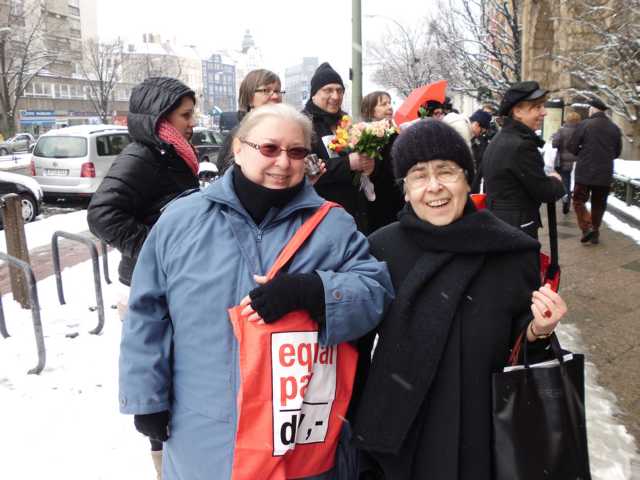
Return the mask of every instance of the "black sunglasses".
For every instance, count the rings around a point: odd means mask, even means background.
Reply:
[[[240,139],[241,142],[257,150],[262,154],[267,157],[273,158],[279,156],[281,151],[285,151],[289,158],[295,160],[303,160],[310,152],[310,150],[304,147],[294,147],[287,149],[283,148],[277,144],[269,143],[258,144],[247,141],[243,139]]]

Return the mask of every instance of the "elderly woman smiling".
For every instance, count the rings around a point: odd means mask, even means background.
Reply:
[[[278,104],[252,110],[243,119],[233,143],[234,165],[222,178],[200,192],[174,202],[161,217],[144,244],[134,272],[128,314],[123,326],[120,362],[120,411],[146,419],[150,436],[165,441],[164,479],[230,479],[235,445],[235,429],[238,423],[236,402],[239,385],[238,347],[226,310],[242,302],[248,319],[259,329],[261,322],[271,323],[290,311],[306,309],[318,324],[320,344],[333,345],[360,337],[376,326],[393,294],[386,266],[371,256],[366,238],[356,230],[355,220],[342,209],[333,207],[288,265],[286,271],[267,283],[264,276],[283,247],[303,223],[324,203],[304,176],[304,160],[311,144],[311,121],[288,105]],[[328,473],[316,479],[334,478]]]
[[[473,166],[471,154],[464,140],[450,126],[435,120],[423,120],[412,125],[397,138],[392,151],[396,177],[403,179],[407,205],[399,216],[399,221],[381,229],[370,236],[372,254],[387,263],[397,295],[378,330],[379,340],[370,366],[360,373],[368,378],[359,402],[355,407],[355,444],[364,451],[361,479],[459,479],[488,480],[493,479],[491,409],[491,374],[504,366],[516,337],[526,329],[529,342],[535,342],[530,350],[544,351],[546,340],[567,310],[562,298],[541,283],[538,264],[539,242],[498,219],[489,211],[476,211],[468,195]],[[366,346],[363,353],[365,359],[370,350]]]

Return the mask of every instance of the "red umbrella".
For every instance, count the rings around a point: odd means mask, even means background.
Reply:
[[[413,90],[396,112],[394,118],[397,125],[413,120],[418,119],[418,108],[429,100],[435,100],[443,103],[445,100],[445,94],[448,83],[445,79],[423,86]]]

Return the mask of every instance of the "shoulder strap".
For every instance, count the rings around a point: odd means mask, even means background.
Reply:
[[[326,201],[296,232],[295,234],[279,254],[274,264],[267,274],[268,281],[273,279],[284,265],[291,259],[328,213],[331,208],[336,207],[341,207],[337,203]]]

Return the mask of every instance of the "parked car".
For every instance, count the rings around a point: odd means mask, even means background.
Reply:
[[[0,156],[7,155],[20,152],[29,152],[33,147],[35,140],[31,134],[27,133],[21,133],[16,135],[1,143],[0,144]]]
[[[223,143],[223,138],[219,132],[203,127],[195,127],[193,130],[193,135],[191,141],[197,152],[199,162],[209,162],[216,163],[218,153]]]
[[[90,198],[102,181],[116,157],[131,141],[126,127],[115,125],[78,125],[50,131],[40,136],[34,149],[31,162],[31,173],[41,186],[44,193],[45,200],[61,198]]]
[[[28,176],[2,171],[0,171],[0,197],[10,193],[14,193],[20,196],[22,211],[22,216],[25,223],[33,221],[41,211],[41,204],[43,197],[43,193],[41,188],[37,181]],[[0,214],[0,226],[2,223],[2,217]]]

